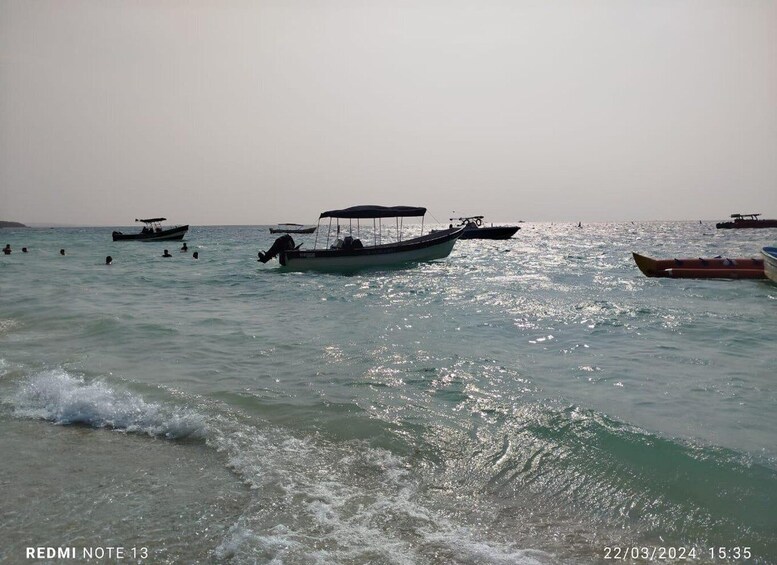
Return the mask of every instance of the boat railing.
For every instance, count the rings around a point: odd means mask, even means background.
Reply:
[[[339,239],[342,234],[358,239],[371,237],[374,246],[382,245],[384,238],[398,242],[402,241],[406,231],[404,224],[404,217],[394,217],[394,226],[385,226],[383,220],[387,218],[337,218],[329,217],[325,246],[326,250]],[[318,249],[318,241],[321,225],[319,217],[314,242],[314,249]],[[420,235],[424,233],[425,218],[422,216]],[[340,223],[340,219],[348,221]],[[371,227],[368,220],[372,220]]]

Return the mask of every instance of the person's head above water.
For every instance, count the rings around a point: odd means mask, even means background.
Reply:
[[[66,253],[65,254],[65,249],[60,249],[60,250],[59,254],[64,256]]]
[[[111,265],[112,263],[112,256],[106,256],[105,260],[105,264],[107,265]]]
[[[199,255],[197,251],[195,251],[192,256],[194,259],[198,259],[199,257]]]

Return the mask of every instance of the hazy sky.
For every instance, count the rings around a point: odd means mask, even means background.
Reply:
[[[442,222],[451,214],[486,214],[487,220],[586,221],[664,219],[723,219],[733,212],[759,212],[777,218],[777,0],[465,0],[209,0],[0,0],[0,220],[127,226],[136,217],[164,215],[173,223],[214,224],[314,223],[322,210],[361,204],[422,205]]]

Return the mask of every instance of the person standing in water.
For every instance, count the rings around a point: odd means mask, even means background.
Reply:
[[[167,249],[165,249],[163,254],[162,257],[169,258],[167,257],[172,257],[172,256]]]
[[[184,242],[182,247],[181,248],[180,252],[184,252],[188,251],[188,248],[186,242]]]

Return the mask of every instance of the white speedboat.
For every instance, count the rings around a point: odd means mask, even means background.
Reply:
[[[773,282],[777,283],[777,247],[764,247],[761,252],[764,258],[764,271],[767,277]]]
[[[383,268],[444,258],[448,256],[465,228],[459,227],[423,234],[423,219],[427,208],[402,206],[387,207],[369,205],[321,212],[318,228],[322,218],[329,218],[329,227],[324,245],[318,249],[318,230],[313,250],[299,249],[289,234],[279,237],[267,252],[259,254],[259,261],[266,262],[277,256],[279,262],[286,270],[299,271],[307,270],[345,272],[373,268]],[[407,217],[422,217],[421,235],[410,239],[401,240],[403,228],[402,221]],[[383,232],[382,219],[394,218],[399,239],[390,243],[383,243]],[[362,220],[372,220],[371,240],[366,243],[359,238]],[[341,238],[341,220],[347,220],[348,235]]]

